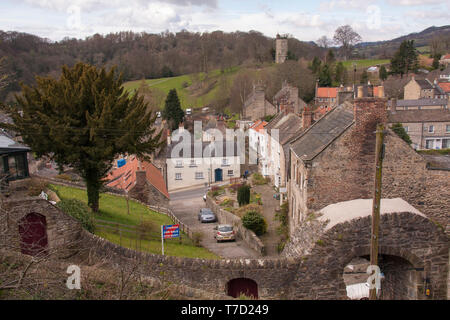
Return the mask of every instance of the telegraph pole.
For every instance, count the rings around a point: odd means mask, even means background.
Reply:
[[[379,235],[380,213],[381,194],[382,188],[382,164],[384,156],[384,146],[383,142],[384,136],[384,125],[378,123],[376,133],[376,152],[375,187],[372,212],[371,244],[370,259],[370,264],[373,266],[378,266],[378,243]],[[377,288],[370,288],[369,295],[369,300],[377,300]],[[376,283],[380,283],[377,280]],[[380,275],[376,275],[377,277]]]

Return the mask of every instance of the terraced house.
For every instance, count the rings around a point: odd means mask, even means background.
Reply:
[[[334,108],[315,123],[290,144],[291,165],[288,191],[290,228],[291,234],[317,212],[331,204],[358,199],[371,199],[373,195],[375,147],[375,131],[377,122],[387,124],[387,99],[374,97],[356,98],[354,103],[347,102]],[[448,186],[450,179],[450,170],[432,170],[428,168],[427,161],[410,146],[388,128],[385,137],[385,157],[383,165],[383,198],[401,198],[420,210],[433,220],[440,223],[445,229],[448,225],[449,217],[448,209],[450,196]]]

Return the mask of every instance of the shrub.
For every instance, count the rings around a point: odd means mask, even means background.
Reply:
[[[245,184],[238,188],[238,192],[237,199],[240,207],[241,206],[246,205],[250,203],[250,186],[249,186]]]
[[[221,204],[219,205],[222,206],[227,206],[225,207],[233,206],[234,202],[235,201],[229,198],[225,198]]]
[[[267,223],[263,217],[258,212],[252,211],[250,211],[246,213],[242,219],[243,225],[246,228],[253,231],[255,234],[259,236],[264,234],[267,230]]]
[[[141,236],[142,234],[142,239],[146,239],[150,240],[151,239],[151,235],[149,234],[154,233],[160,231],[160,227],[153,221],[151,220],[143,220],[138,226],[137,228],[140,233]]]
[[[268,180],[263,176],[259,173],[254,173],[252,176],[252,183],[255,185],[262,185],[267,184]]]
[[[67,199],[61,201],[57,203],[57,207],[67,214],[68,214],[80,222],[85,229],[90,232],[94,232],[95,227],[94,226],[94,222],[92,216],[92,212],[90,208],[83,202],[79,200],[75,199]]]
[[[192,236],[192,239],[195,246],[199,247],[201,246],[200,244],[203,237],[203,233],[199,232],[194,232]]]
[[[263,211],[262,206],[259,205],[255,203],[251,203],[240,208],[235,211],[235,213],[236,215],[242,218],[247,212],[252,211],[262,214]]]
[[[401,123],[396,123],[392,125],[391,129],[402,139],[411,146],[412,142],[408,134],[405,130]]]
[[[43,190],[44,190],[47,188],[48,184],[46,181],[36,178],[32,178],[28,185],[28,195],[31,196],[39,196]]]

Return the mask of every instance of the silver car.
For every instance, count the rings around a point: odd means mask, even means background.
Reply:
[[[202,223],[212,222],[216,222],[217,220],[217,219],[215,215],[209,208],[201,208],[198,215],[198,220]]]
[[[232,225],[228,225],[224,224],[225,225],[219,225],[214,228],[214,238],[219,242],[227,240],[233,241],[237,240],[235,238],[235,232]]]

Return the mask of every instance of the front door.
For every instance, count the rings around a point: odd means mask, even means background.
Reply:
[[[215,182],[218,182],[223,181],[223,170],[219,168],[215,170]]]

